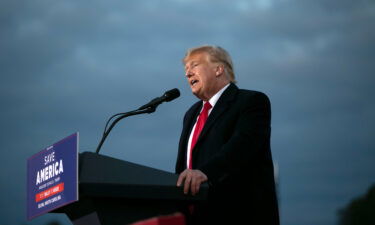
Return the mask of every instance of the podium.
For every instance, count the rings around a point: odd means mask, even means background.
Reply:
[[[192,196],[183,194],[182,187],[176,187],[178,175],[164,171],[117,159],[110,157],[89,152],[79,154],[79,201],[73,203],[52,211],[52,213],[65,213],[74,225],[124,225],[155,216],[171,214],[178,211],[181,205],[188,204],[194,201],[203,201],[207,198],[208,184],[202,184],[199,194]]]

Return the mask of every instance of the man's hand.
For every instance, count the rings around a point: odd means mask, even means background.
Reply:
[[[177,185],[179,188],[183,182],[184,184],[184,193],[187,194],[188,194],[189,190],[193,196],[199,192],[200,187],[201,183],[202,183],[208,180],[207,176],[202,172],[199,170],[185,169],[179,176],[177,183]]]

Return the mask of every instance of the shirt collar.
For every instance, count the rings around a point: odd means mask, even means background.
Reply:
[[[209,103],[210,103],[212,107],[211,109],[214,108],[215,105],[221,96],[224,91],[229,87],[230,83],[229,83],[226,85],[220,90],[212,97],[209,99]],[[203,101],[203,105],[205,102],[206,101]]]

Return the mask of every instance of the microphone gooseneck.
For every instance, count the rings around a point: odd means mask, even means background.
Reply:
[[[107,120],[101,140],[98,145],[96,152],[98,154],[105,140],[109,134],[110,132],[117,123],[124,118],[135,115],[155,112],[157,106],[164,102],[164,101],[168,102],[173,100],[179,97],[180,95],[180,91],[176,88],[175,88],[168,91],[167,91],[160,97],[155,98],[145,105],[141,106],[139,109],[123,113],[118,113],[112,116]],[[114,118],[116,118],[111,124],[108,128],[108,126],[109,122]]]

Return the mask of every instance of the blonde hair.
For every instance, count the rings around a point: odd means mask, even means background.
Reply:
[[[234,71],[233,64],[232,60],[228,52],[224,49],[218,46],[206,45],[202,45],[204,46],[200,46],[188,49],[183,60],[182,60],[185,65],[187,60],[191,55],[199,53],[204,53],[202,52],[208,53],[211,62],[217,63],[221,63],[224,67],[225,74],[231,83],[236,83]]]

